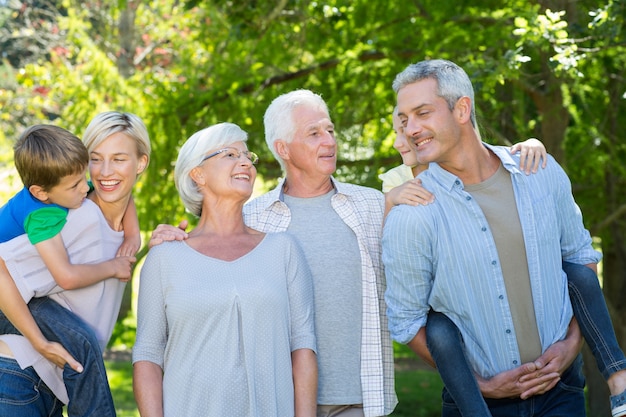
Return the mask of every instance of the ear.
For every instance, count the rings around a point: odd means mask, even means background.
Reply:
[[[148,159],[147,155],[141,155],[138,162],[137,175],[142,174],[145,169],[148,163]]]
[[[49,199],[47,191],[44,190],[42,186],[36,185],[31,185],[29,188],[29,192],[37,199],[43,202],[45,202]]]
[[[205,183],[204,173],[200,167],[195,167],[190,171],[189,175],[194,182],[198,185],[204,185]]]
[[[466,96],[462,96],[464,97],[459,98],[455,105],[454,111],[457,117],[459,122],[463,124],[470,122],[471,116],[472,103],[470,98]]]
[[[289,158],[289,150],[288,145],[284,140],[280,139],[279,139],[274,142],[274,147],[277,154],[284,160],[288,160]]]

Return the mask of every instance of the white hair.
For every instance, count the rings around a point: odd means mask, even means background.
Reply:
[[[299,89],[281,95],[273,100],[266,110],[264,117],[265,137],[267,145],[274,156],[284,170],[284,162],[277,152],[274,145],[277,140],[281,139],[288,143],[292,141],[298,128],[297,123],[293,116],[294,110],[300,106],[308,106],[312,108],[322,110],[327,114],[329,113],[327,105],[321,96],[309,90],[303,89]]]
[[[181,199],[186,209],[195,216],[199,217],[201,213],[203,196],[199,191],[197,185],[190,175],[191,171],[201,163],[202,159],[209,151],[230,145],[236,142],[247,142],[247,133],[241,129],[238,125],[231,123],[220,123],[206,128],[195,133],[190,137],[187,140],[180,149],[174,171],[175,184]]]

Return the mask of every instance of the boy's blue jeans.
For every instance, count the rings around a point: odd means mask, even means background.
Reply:
[[[0,357],[0,416],[41,417],[62,417],[63,404],[59,401],[39,377],[32,367],[22,370],[15,359]]]
[[[35,320],[44,335],[48,340],[60,343],[84,368],[82,373],[76,372],[66,364],[63,373],[63,378],[68,392],[69,400],[67,411],[69,417],[115,417],[116,413],[108,382],[101,349],[93,331],[83,320],[48,297],[33,298],[29,303],[29,308]],[[0,334],[20,334],[4,315],[0,312]]]
[[[488,408],[494,405],[502,406],[504,410],[513,411],[508,408],[508,401],[488,401],[489,407],[481,395],[480,390],[464,353],[462,337],[455,324],[443,314],[431,311],[428,317],[426,329],[428,347],[444,383],[444,416],[497,416]],[[587,266],[563,262],[563,268],[567,275],[569,291],[574,313],[584,338],[590,348],[605,379],[617,371],[626,369],[626,359],[617,341],[602,291],[595,273]],[[550,392],[564,387],[567,394],[576,394],[575,389],[569,389],[566,382],[560,384]],[[524,402],[518,404],[511,400],[515,407],[523,407]],[[572,370],[571,378],[577,379],[577,372]],[[541,398],[551,393],[536,397],[535,403]],[[573,395],[572,403],[576,402],[577,395]],[[519,410],[515,415],[521,415]]]

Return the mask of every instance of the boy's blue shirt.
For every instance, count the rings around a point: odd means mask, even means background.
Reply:
[[[54,204],[48,204],[44,203],[32,196],[28,189],[25,187],[9,200],[5,205],[0,208],[0,242],[5,242],[23,234],[27,234],[32,245],[48,239],[58,234],[66,223],[68,209]]]

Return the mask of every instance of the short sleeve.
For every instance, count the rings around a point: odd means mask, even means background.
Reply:
[[[66,223],[68,211],[67,210],[57,206],[58,207],[45,207],[35,210],[28,215],[24,222],[24,230],[28,237],[30,242],[34,245],[51,238],[57,235],[63,228]]]

